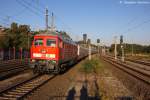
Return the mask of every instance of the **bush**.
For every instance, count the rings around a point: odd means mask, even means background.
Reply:
[[[83,62],[83,68],[82,66],[81,71],[87,74],[95,72],[93,73],[97,73],[97,72],[99,69],[101,65],[98,58],[94,58],[90,60],[88,60],[88,59]]]

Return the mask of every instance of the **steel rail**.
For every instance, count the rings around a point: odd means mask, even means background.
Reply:
[[[18,99],[16,100],[21,100],[31,93],[35,90],[40,87],[46,83],[50,80],[54,78],[56,76],[54,75],[49,76],[51,75],[36,75],[31,78],[15,85],[10,87],[11,88],[8,88],[0,92],[0,99],[7,100],[11,100],[16,99],[14,100]]]

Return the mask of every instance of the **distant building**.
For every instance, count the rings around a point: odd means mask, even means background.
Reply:
[[[6,35],[5,31],[4,33],[5,28],[1,26],[0,27],[0,38]]]
[[[97,43],[100,43],[100,39],[97,39]]]
[[[87,39],[87,34],[83,34],[83,41],[86,45]]]

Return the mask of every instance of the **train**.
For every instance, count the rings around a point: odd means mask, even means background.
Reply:
[[[31,60],[30,61],[30,65],[33,70],[34,73],[46,73],[50,74],[51,73],[58,74],[63,71],[64,71],[66,67],[76,63],[82,59],[88,56],[89,52],[89,49],[79,45],[78,43],[73,41],[72,39],[62,35],[60,33],[56,32],[48,32],[46,33],[42,33],[35,35],[33,40],[32,43],[30,51]],[[97,50],[95,49],[91,49],[91,54],[95,54]]]

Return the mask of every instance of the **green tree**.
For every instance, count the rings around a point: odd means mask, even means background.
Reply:
[[[9,47],[9,40],[7,36],[3,36],[0,40],[0,48],[3,48],[4,49]]]
[[[146,46],[137,44],[131,44],[125,43],[124,45],[125,53],[128,54],[126,53],[131,54],[132,53],[132,49],[135,54],[144,53],[150,53],[150,46]],[[117,44],[117,50],[119,55],[121,55],[121,49],[120,44]],[[114,44],[112,44],[109,50],[109,51],[113,53],[114,49]]]
[[[31,41],[30,43],[30,36],[29,38],[30,32],[30,27],[27,25],[19,25],[18,32],[19,30],[19,34],[20,36],[18,40],[20,43],[18,46],[21,47],[25,49],[29,49]]]
[[[13,22],[11,25],[11,28],[6,31],[9,39],[9,47],[18,47],[19,43],[20,45],[19,37],[20,39],[20,34],[18,30],[18,24]]]
[[[28,43],[31,43],[29,37],[28,38],[30,31],[30,27],[27,25],[18,25],[18,24],[13,22],[11,25],[10,29],[6,29],[8,30],[6,31],[8,38],[7,36],[8,40],[9,47],[13,48],[11,47],[16,47],[18,49],[21,47],[25,49],[28,49],[29,45],[28,47]]]

